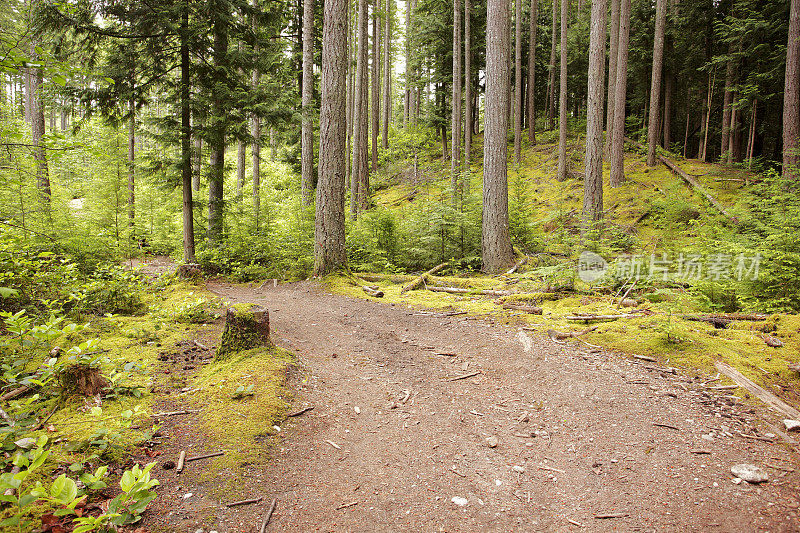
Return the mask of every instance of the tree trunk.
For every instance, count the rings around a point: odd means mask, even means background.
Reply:
[[[28,69],[29,81],[29,95],[28,99],[31,128],[31,142],[33,146],[33,152],[36,163],[37,188],[42,209],[43,219],[49,223],[51,219],[51,187],[47,160],[45,150],[42,144],[42,139],[45,133],[44,104],[42,100],[43,77],[41,68],[36,67]],[[32,61],[38,60],[38,54],[34,50]],[[32,43],[30,47],[35,48],[36,43]]]
[[[411,45],[412,31],[411,22],[412,0],[406,0],[406,15],[405,28],[406,32],[405,47],[405,82],[404,105],[404,127],[408,127],[410,123],[411,111],[411,93],[412,89],[411,80],[411,71],[409,63],[411,56]]]
[[[753,156],[756,127],[757,111],[758,99],[753,99],[750,124],[750,128],[748,138],[747,156],[748,162],[748,170],[752,167]]]
[[[738,116],[737,109],[734,104],[736,97],[735,92],[731,94],[731,100],[730,121],[728,135],[729,139],[727,145],[727,152],[725,155],[727,164],[732,165],[734,161],[734,157],[736,141],[736,133],[738,130]]]
[[[345,160],[346,136],[346,83],[348,56],[347,20],[348,0],[324,0],[322,71],[322,87],[320,117],[320,148],[319,175],[316,195],[315,240],[314,251],[314,274],[319,277],[346,266],[344,199],[346,164]]]
[[[624,170],[624,137],[627,79],[628,45],[630,21],[631,0],[621,0],[619,28],[619,38],[617,51],[616,74],[614,104],[614,113],[612,131],[610,166],[610,187],[619,187],[625,179]]]
[[[472,57],[471,48],[471,0],[464,0],[464,60],[465,104],[464,145],[464,166],[468,176],[470,167],[473,125],[473,117],[474,113],[473,108]],[[469,183],[467,178],[462,186],[467,192]]]
[[[356,74],[354,82],[354,111],[353,115],[354,127],[353,141],[354,145],[353,154],[353,171],[351,179],[351,188],[350,211],[353,219],[357,218],[360,205],[360,197],[361,187],[366,169],[362,168],[362,151],[367,146],[362,146],[362,130],[367,126],[363,106],[366,100],[363,92],[366,87],[368,38],[367,33],[367,0],[358,0],[358,7],[357,26],[358,30]]]
[[[536,123],[535,94],[535,67],[538,13],[538,0],[531,0],[530,5],[529,38],[528,61],[527,121],[528,127],[528,136],[531,144],[536,144],[535,127]]]
[[[484,148],[483,212],[482,217],[482,257],[484,270],[492,273],[500,271],[513,263],[513,252],[510,240],[508,208],[507,157],[507,145],[506,138],[508,127],[507,103],[509,82],[509,0],[487,0],[486,54],[486,92]]]
[[[380,0],[373,0],[372,27],[372,53],[371,76],[371,152],[372,172],[376,172],[378,168],[378,141],[380,122],[380,70],[379,66],[380,60],[380,34],[378,30],[379,26],[378,22],[380,7]]]
[[[391,75],[392,71],[391,52],[391,16],[393,9],[393,0],[385,0],[383,47],[383,103],[382,110],[383,114],[382,119],[382,145],[384,149],[389,149],[388,133],[391,116],[391,108],[392,104],[391,95]]]
[[[551,46],[549,66],[548,89],[547,108],[548,106],[548,130],[554,130],[555,108],[555,83],[556,75],[555,71],[556,59],[556,26],[558,19],[558,0],[552,0],[551,29]]]
[[[213,89],[211,97],[214,122],[210,127],[209,138],[210,159],[209,174],[208,240],[213,247],[221,243],[223,235],[224,201],[223,191],[224,183],[225,153],[226,144],[225,107],[223,96],[217,89]],[[213,55],[215,67],[219,73],[227,63],[228,47],[228,39],[226,23],[218,19],[214,25],[213,31],[214,37],[214,48]]]
[[[522,10],[522,0],[514,0],[515,4],[515,72],[514,99],[514,155],[515,165],[519,167],[521,160],[522,117],[523,110],[522,103],[523,99],[522,94]]]
[[[566,180],[568,170],[567,165],[567,58],[567,21],[569,0],[561,0],[560,56],[559,105],[559,139],[557,180]]]
[[[800,0],[791,0],[786,61],[783,110],[783,177],[795,179],[799,174],[797,168],[799,158],[798,153],[798,137],[800,133]]]
[[[707,96],[704,107],[703,128],[703,134],[701,142],[701,147],[699,157],[702,161],[706,161],[707,153],[709,130],[710,117],[711,113],[711,106],[713,99],[713,90],[715,78],[715,70],[709,73],[709,78]]]
[[[314,79],[313,75],[314,45],[314,0],[304,0],[303,29],[303,74],[302,97],[301,154],[301,197],[304,205],[310,205],[313,192],[313,163],[314,159],[312,105]]]
[[[728,59],[726,63],[726,69],[724,93],[722,122],[721,135],[721,149],[720,153],[721,157],[726,157],[726,153],[729,149],[729,144],[731,117],[731,108],[733,96],[732,88],[734,83],[734,74],[735,66],[732,57],[734,50],[733,41],[728,45]]]
[[[257,233],[260,228],[260,175],[261,153],[261,135],[262,125],[261,118],[255,114],[252,115],[252,135],[253,139],[252,158],[252,193],[254,224]],[[253,90],[257,89],[260,82],[260,72],[257,67],[253,69],[251,83]],[[254,34],[258,32],[258,19],[255,14],[251,20],[251,27]],[[255,12],[258,12],[258,0],[253,0],[253,5]],[[258,42],[255,46],[255,53],[259,52]]]
[[[658,144],[659,130],[659,122],[658,118],[660,107],[661,82],[663,66],[664,38],[665,33],[667,0],[656,0],[656,16],[650,96],[650,104],[648,124],[648,139],[647,166],[656,166],[656,149]]]
[[[237,198],[241,197],[245,179],[246,169],[246,143],[241,139],[237,139],[237,169],[236,194]]]
[[[184,4],[181,11],[181,20],[179,36],[180,40],[181,71],[180,88],[181,120],[181,163],[182,185],[183,245],[183,262],[189,264],[196,263],[193,223],[193,207],[192,194],[193,178],[191,161],[190,92],[190,72],[189,33],[189,10],[188,5]]]
[[[203,122],[198,112],[194,116],[195,126],[195,130],[193,134],[194,138],[194,153],[192,165],[192,191],[199,191],[201,178],[202,150],[202,136],[198,130],[198,128],[202,128]]]
[[[128,143],[128,210],[129,226],[133,231],[135,227],[135,143],[136,121],[136,113],[134,101],[130,99],[129,104],[129,120]]]
[[[583,232],[593,230],[596,223],[602,218],[603,210],[603,109],[606,20],[607,0],[594,0],[591,5],[591,22],[587,98],[587,122],[583,214]]]
[[[451,127],[451,182],[453,203],[455,204],[458,198],[460,166],[461,118],[461,17],[460,0],[453,0],[453,14],[454,18],[453,33],[452,98]]]
[[[669,151],[671,142],[671,126],[672,104],[672,95],[674,88],[674,77],[672,72],[667,72],[665,75],[664,102],[663,117],[663,128],[662,145],[665,150]]]

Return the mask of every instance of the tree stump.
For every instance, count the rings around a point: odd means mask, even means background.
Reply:
[[[196,281],[202,278],[202,272],[198,264],[191,263],[187,263],[179,266],[177,270],[177,274],[180,278],[185,279],[192,281]]]
[[[86,364],[76,364],[68,367],[62,372],[59,378],[63,392],[67,396],[75,394],[90,397],[99,394],[108,387],[109,383],[102,375],[99,367],[93,367]]]
[[[222,360],[238,352],[270,344],[269,333],[269,315],[267,310],[255,304],[235,304],[226,310],[225,325],[220,344],[215,356],[215,360]]]

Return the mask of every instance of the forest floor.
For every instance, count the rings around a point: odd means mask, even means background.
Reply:
[[[218,495],[218,480],[159,470],[160,490],[146,525],[157,531],[257,532],[272,499],[278,502],[267,531],[793,531],[800,531],[800,461],[771,414],[703,385],[701,378],[666,372],[647,361],[632,360],[619,353],[557,343],[485,317],[454,315],[332,294],[319,282],[267,284],[261,288],[212,280],[206,287],[229,302],[254,302],[269,309],[273,343],[296,354],[296,369],[287,373],[293,412],[312,405],[314,409],[286,420],[264,446],[270,458],[265,467],[249,468],[230,500],[264,497],[258,504],[226,508]],[[178,450],[189,449],[189,455],[210,450],[195,415],[168,418],[162,431],[172,439],[160,459],[177,461]],[[769,472],[770,481],[760,484],[736,483],[729,469],[737,463],[753,463]],[[200,344],[212,347],[222,328],[219,322],[198,332]],[[168,410],[185,408],[179,395],[165,395],[160,406]],[[200,463],[189,463],[187,471],[203,469]],[[761,435],[761,440],[740,436]]]

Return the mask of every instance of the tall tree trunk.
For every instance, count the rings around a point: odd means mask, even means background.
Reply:
[[[136,122],[136,111],[134,102],[131,98],[129,102],[129,112],[128,149],[128,209],[129,227],[133,230],[135,227],[135,144]]]
[[[371,80],[371,153],[372,172],[376,172],[378,168],[378,142],[380,118],[380,70],[379,66],[380,60],[380,34],[378,30],[379,26],[378,22],[381,0],[373,0],[372,27],[372,49]]]
[[[726,157],[726,153],[729,149],[729,143],[731,119],[731,108],[733,97],[733,93],[734,75],[735,67],[733,58],[731,57],[734,51],[734,45],[732,41],[728,47],[728,54],[729,58],[726,62],[726,69],[723,104],[723,111],[721,133],[721,144],[720,153],[721,157]]]
[[[365,72],[363,80],[361,110],[361,116],[360,121],[362,125],[360,136],[361,149],[359,166],[360,172],[360,176],[358,196],[359,204],[359,212],[365,210],[368,205],[369,177],[369,86],[369,77],[366,58],[365,59]]]
[[[611,0],[611,19],[609,45],[609,65],[607,95],[606,120],[606,133],[604,149],[607,159],[610,159],[615,102],[616,69],[618,56],[620,19],[620,10],[621,0]]]
[[[732,165],[734,161],[734,154],[737,150],[735,150],[738,127],[738,113],[734,103],[736,99],[735,91],[731,96],[731,102],[730,121],[728,134],[729,140],[727,144],[727,148],[726,161],[728,165]]]
[[[711,108],[713,97],[713,93],[715,77],[715,69],[713,69],[709,74],[709,79],[707,93],[707,97],[704,105],[703,128],[702,126],[703,134],[701,139],[701,143],[699,157],[702,161],[706,161],[707,155],[708,142]]]
[[[798,153],[798,137],[800,133],[800,0],[791,0],[786,61],[783,110],[783,176],[789,178],[795,178],[800,174],[796,168],[800,157]]]
[[[621,0],[619,28],[619,39],[617,51],[616,74],[614,104],[614,113],[612,131],[610,166],[610,187],[619,187],[625,179],[624,170],[624,137],[627,79],[628,45],[630,25],[631,0]]]
[[[473,125],[473,94],[472,71],[471,34],[471,0],[464,0],[464,58],[465,108],[464,141],[464,166],[468,177],[470,167]],[[467,191],[469,184],[468,178],[465,178],[463,185],[464,190]]]
[[[461,118],[461,13],[460,0],[453,0],[453,14],[454,18],[453,33],[452,99],[451,128],[451,182],[453,203],[455,204],[458,198],[460,166]]]
[[[313,131],[312,106],[313,91],[314,29],[314,0],[304,0],[303,29],[303,69],[302,102],[301,151],[301,197],[304,205],[310,205],[313,192]]]
[[[212,247],[220,244],[223,236],[224,202],[223,190],[224,185],[225,152],[226,144],[225,105],[223,96],[218,89],[213,89],[211,97],[214,122],[210,127],[209,138],[210,159],[209,174],[208,239]],[[227,64],[228,44],[227,24],[221,20],[217,20],[213,26],[214,44],[213,56],[215,71],[217,76]]]
[[[556,27],[558,19],[558,0],[552,0],[551,29],[551,45],[549,67],[547,107],[548,105],[548,130],[554,130],[555,108],[555,86],[556,74],[555,70],[556,62]]]
[[[352,177],[354,172],[353,145],[352,141],[354,116],[354,90],[355,70],[353,67],[355,60],[355,45],[358,28],[351,25],[351,9],[352,3],[349,3],[347,11],[347,61],[346,84],[346,148],[347,152],[346,161],[346,185],[349,189],[352,184]]]
[[[192,177],[191,152],[190,99],[190,71],[189,36],[189,12],[188,3],[184,3],[181,10],[180,39],[181,72],[180,85],[181,127],[181,159],[182,193],[183,245],[183,262],[188,263],[196,263],[193,222]]]
[[[531,144],[536,144],[535,128],[536,124],[535,94],[535,70],[536,48],[538,21],[538,0],[530,0],[529,40],[528,56],[527,111],[528,136]]]
[[[752,105],[750,124],[750,128],[748,138],[747,154],[748,164],[748,170],[752,167],[754,147],[756,128],[757,110],[758,100],[754,98]]]
[[[583,216],[583,232],[592,230],[603,214],[603,112],[606,14],[607,9],[606,0],[594,0],[591,5],[591,19],[587,97],[587,119],[585,165]]]
[[[192,191],[199,191],[201,179],[202,153],[202,136],[198,129],[203,127],[203,123],[202,119],[198,113],[193,114],[195,129],[193,133],[194,141],[194,151],[192,165]]]
[[[261,154],[261,140],[262,122],[260,117],[254,113],[252,117],[252,135],[253,139],[252,158],[252,200],[253,204],[254,226],[257,233],[260,228],[260,176]],[[260,72],[257,65],[252,71],[251,86],[255,92],[260,84]],[[258,16],[253,14],[251,21],[251,28],[254,34],[257,34],[259,25]],[[253,0],[253,7],[255,12],[258,13],[258,0]],[[257,40],[254,48],[256,53],[259,53],[259,46]]]
[[[351,179],[351,188],[350,211],[353,218],[357,218],[360,205],[360,191],[364,172],[367,171],[361,167],[363,146],[361,142],[363,129],[367,125],[364,119],[365,114],[362,109],[366,99],[363,93],[366,86],[367,63],[367,51],[368,47],[367,36],[367,0],[358,0],[357,30],[358,28],[356,75],[354,82],[354,128],[353,141],[354,145],[353,154],[353,171]]]
[[[242,196],[242,192],[245,180],[246,168],[246,143],[241,139],[237,139],[237,169],[236,194],[237,198]]]
[[[483,270],[491,273],[498,272],[513,262],[513,252],[510,239],[508,205],[507,158],[507,145],[506,138],[508,127],[507,103],[509,82],[509,0],[487,0],[486,53],[486,93],[485,116],[483,202],[482,225],[482,252]]]
[[[33,146],[33,152],[36,163],[37,186],[43,217],[49,224],[51,220],[51,186],[47,160],[45,150],[42,144],[42,139],[45,133],[44,104],[42,100],[43,80],[42,70],[38,67],[28,68],[29,82],[29,89],[28,100],[31,128],[31,142]],[[31,58],[33,62],[39,58],[35,50],[37,43],[33,42],[31,46],[34,51]]]
[[[406,32],[405,47],[405,83],[404,106],[404,127],[408,127],[410,123],[411,111],[411,106],[412,102],[411,97],[412,90],[410,61],[411,57],[411,40],[412,36],[411,31],[412,30],[411,23],[412,0],[406,0],[405,6],[406,15],[405,28]]]
[[[648,145],[647,162],[648,166],[656,166],[656,151],[659,135],[659,115],[660,105],[661,83],[663,64],[664,39],[665,33],[667,0],[656,0],[656,16],[650,96],[650,102],[648,126]]]
[[[392,90],[391,85],[392,64],[391,59],[391,24],[393,8],[393,0],[385,0],[383,47],[383,88],[382,92],[383,98],[382,115],[382,145],[384,149],[389,149],[388,135],[392,103],[391,94]]]
[[[315,240],[314,249],[314,275],[321,276],[346,266],[345,231],[345,210],[344,201],[346,164],[345,160],[346,136],[346,83],[348,56],[347,20],[348,2],[344,0],[324,0],[322,56],[322,87],[320,117],[320,150],[319,175],[316,193]]]
[[[559,138],[557,179],[561,180],[565,180],[567,176],[567,77],[567,21],[569,0],[561,0],[560,54],[559,107]]]
[[[521,160],[522,118],[522,79],[522,0],[514,0],[515,4],[515,74],[514,97],[514,151],[515,165],[519,167]]]
[[[663,118],[662,124],[663,128],[662,145],[665,150],[669,151],[671,142],[671,127],[672,105],[672,95],[674,88],[674,74],[669,70],[665,75],[664,101]]]

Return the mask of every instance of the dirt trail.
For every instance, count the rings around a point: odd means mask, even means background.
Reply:
[[[605,352],[593,353],[534,337],[531,333],[479,319],[422,312],[376,302],[330,295],[315,283],[268,285],[262,290],[215,282],[208,287],[231,302],[255,302],[269,308],[274,342],[297,353],[309,379],[296,384],[297,406],[314,405],[314,410],[286,422],[272,460],[258,485],[266,498],[280,501],[267,531],[692,531],[798,531],[799,476],[797,458],[781,445],[740,437],[737,432],[770,431],[744,406],[732,406],[730,399],[702,394],[698,382]],[[729,468],[736,463],[754,463],[770,471],[770,482],[759,485],[733,484]],[[474,372],[479,375],[455,381],[447,379]],[[490,449],[486,438],[495,436],[500,444]],[[454,504],[453,497],[464,498],[467,505]]]

